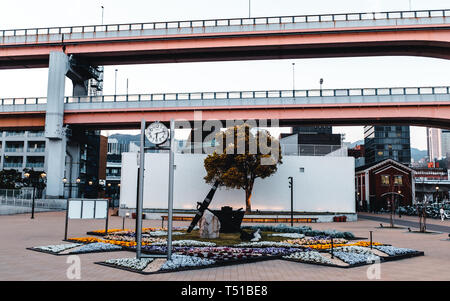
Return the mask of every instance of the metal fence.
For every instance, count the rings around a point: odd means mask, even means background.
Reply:
[[[371,12],[349,13],[310,15],[284,16],[241,18],[220,19],[198,20],[175,21],[140,23],[112,24],[102,25],[86,25],[78,26],[58,27],[36,28],[0,30],[0,37],[62,34],[85,33],[94,33],[105,32],[155,30],[162,29],[193,28],[225,26],[265,25],[274,24],[304,23],[319,22],[353,21],[376,20],[382,20],[419,18],[450,17],[450,9],[441,9],[439,10],[394,11],[386,12]]]
[[[0,205],[4,205],[11,206],[32,208],[32,197],[33,189],[0,189]],[[50,210],[66,210],[66,200],[60,199],[35,199],[35,208],[47,209]]]
[[[436,87],[402,87],[380,88],[361,88],[339,89],[321,89],[299,90],[278,90],[256,91],[206,92],[172,93],[141,94],[121,95],[88,96],[78,97],[65,97],[64,103],[100,103],[123,102],[173,101],[206,100],[246,99],[277,98],[296,98],[319,97],[340,97],[363,96],[395,96],[418,95],[450,95],[450,87],[446,86],[438,86]],[[43,97],[33,98],[4,98],[0,99],[0,105],[26,105],[47,104],[47,98]]]

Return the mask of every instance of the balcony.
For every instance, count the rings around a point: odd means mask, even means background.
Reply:
[[[27,168],[44,168],[44,162],[27,162],[26,165]]]
[[[5,150],[5,152],[23,152],[24,148],[23,150],[23,147],[6,147]]]
[[[28,133],[28,137],[44,137],[44,131],[29,131]]]
[[[6,135],[4,136],[9,137],[22,137],[24,136],[24,132],[22,131],[6,131]]]
[[[41,153],[45,152],[45,147],[30,148],[29,146],[28,151],[28,152],[33,153]]]
[[[23,167],[23,163],[21,162],[5,162],[3,166],[5,168],[21,168]]]

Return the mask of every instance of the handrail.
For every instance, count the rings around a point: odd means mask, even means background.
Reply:
[[[167,93],[141,94],[117,95],[90,96],[74,97],[65,97],[64,102],[69,103],[130,102],[167,101],[215,100],[238,99],[277,98],[286,98],[325,97],[373,96],[423,95],[450,94],[450,86],[437,86],[435,87],[401,87],[379,88],[361,88],[339,89],[323,89],[301,90],[279,90],[245,91],[206,92]],[[31,105],[46,104],[46,98],[42,97],[33,97],[31,98],[0,98],[0,105]]]
[[[57,27],[10,29],[0,30],[0,37],[40,35],[83,33],[108,32],[114,31],[135,30],[149,30],[179,28],[213,27],[222,26],[266,25],[271,24],[298,23],[321,22],[350,21],[393,19],[422,18],[443,17],[450,17],[450,9],[438,9],[436,10],[395,11],[383,12],[370,12],[348,13],[308,15],[263,17],[241,18],[219,19],[191,20],[177,21],[166,21],[142,23],[127,23],[96,25],[88,25]]]

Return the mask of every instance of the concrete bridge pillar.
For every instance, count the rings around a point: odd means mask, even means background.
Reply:
[[[51,52],[49,60],[48,88],[47,91],[47,103],[45,125],[46,149],[46,159],[47,181],[46,194],[48,198],[58,198],[63,197],[64,193],[63,182],[65,165],[66,147],[66,139],[65,130],[63,126],[64,109],[65,78],[69,68],[69,61],[67,56],[62,52]]]

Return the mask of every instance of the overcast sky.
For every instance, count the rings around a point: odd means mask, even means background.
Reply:
[[[437,86],[450,84],[450,61],[438,59],[415,57],[363,57],[356,58],[280,60],[233,62],[192,63],[115,66],[105,67],[104,94],[114,94],[114,70],[118,68],[118,78],[117,89],[118,93],[126,93],[126,81],[129,80],[129,93],[182,92],[209,91],[292,89],[292,63],[295,62],[295,89],[319,88],[319,78],[324,78],[324,88],[385,87],[408,86]],[[28,1],[20,0],[0,0],[0,29],[102,24],[102,4],[104,8],[104,23],[120,23],[244,17],[249,16],[249,0],[104,0],[83,0],[73,1],[51,0]],[[384,11],[398,10],[437,9],[450,8],[449,0],[315,0],[251,0],[250,13],[252,17],[265,16]],[[31,69],[29,70],[0,70],[0,97],[16,97],[45,96],[47,87],[47,69]],[[425,128],[411,127],[411,142],[413,148],[426,149]],[[335,127],[333,131],[346,134],[346,140],[352,142],[363,138],[362,127]],[[67,80],[66,95],[71,94],[71,83]]]

